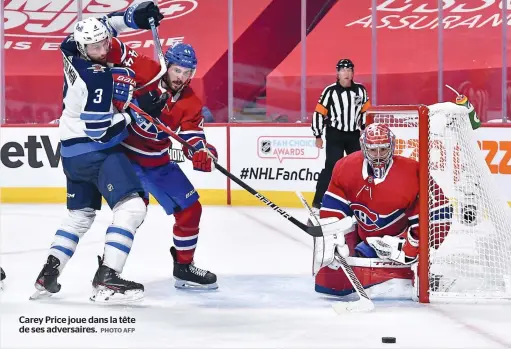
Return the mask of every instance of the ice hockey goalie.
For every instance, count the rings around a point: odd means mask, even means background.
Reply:
[[[364,287],[368,289],[370,296],[389,294],[390,297],[414,297],[412,266],[416,266],[418,255],[419,199],[419,166],[417,161],[394,154],[395,136],[387,125],[381,124],[370,124],[362,133],[360,138],[361,150],[341,159],[336,165],[327,191],[323,199],[320,214],[320,224],[328,224],[335,220],[353,220],[353,227],[337,234],[334,239],[327,238],[323,241],[315,241],[314,257],[315,291],[323,293],[342,296],[355,292],[333,255],[345,257]],[[439,193],[430,209],[430,224],[437,225],[436,233],[440,240],[444,239],[449,230],[452,213],[452,207],[438,186]],[[436,241],[437,246],[442,241]]]

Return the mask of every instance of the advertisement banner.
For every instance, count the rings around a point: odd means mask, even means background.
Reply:
[[[231,127],[231,172],[250,185],[258,190],[296,191],[296,190],[313,192],[320,172],[323,167],[325,159],[324,151],[315,146],[315,140],[309,127]],[[233,184],[232,190],[239,189],[239,185]]]
[[[61,165],[60,152],[59,131],[57,127],[1,127],[0,132],[0,186],[3,190],[2,194],[4,202],[13,202],[8,197],[28,199],[37,197],[37,202],[45,202],[45,197],[52,197],[51,202],[64,202],[63,190],[66,186],[66,181]],[[226,203],[226,197],[227,181],[226,177],[217,171],[211,173],[201,172],[193,170],[191,162],[186,159],[179,144],[174,144],[170,152],[171,158],[180,163],[180,166],[191,181],[205,199],[205,203]],[[215,146],[218,152],[220,163],[226,164],[227,158],[227,136],[225,127],[204,127],[209,142]],[[55,199],[55,197],[62,197],[62,199]]]
[[[216,147],[219,155],[219,163],[236,176],[280,205],[299,206],[294,191],[302,191],[308,199],[314,193],[317,180],[324,165],[326,150],[315,147],[315,139],[311,134],[310,128],[305,126],[263,126],[241,125],[229,126],[205,127],[208,141]],[[23,196],[24,202],[32,202],[31,197],[41,192],[59,189],[59,196],[65,187],[65,181],[60,162],[58,127],[1,127],[0,132],[0,184],[5,198],[6,189],[13,191],[25,191]],[[511,128],[483,127],[475,132],[482,154],[490,170],[490,176],[506,201],[511,203]],[[181,167],[204,199],[204,204],[226,204],[228,196],[233,198],[232,204],[253,204],[258,202],[254,197],[232,181],[230,191],[227,185],[228,179],[218,171],[211,173],[194,171],[190,161],[186,159],[180,145],[175,142],[170,152],[173,160],[180,163]],[[414,157],[417,153],[417,136],[413,129],[396,129],[397,141],[397,154]],[[46,202],[42,199],[35,202]],[[20,194],[12,192],[12,196]]]

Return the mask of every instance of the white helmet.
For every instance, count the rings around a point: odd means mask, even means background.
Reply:
[[[80,52],[85,58],[89,59],[89,58],[86,52],[86,44],[94,44],[111,37],[111,35],[107,27],[98,19],[93,17],[90,17],[76,23],[74,29],[74,39]]]

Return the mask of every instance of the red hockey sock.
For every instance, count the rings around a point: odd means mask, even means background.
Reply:
[[[174,214],[176,222],[173,228],[173,235],[174,245],[177,251],[177,262],[183,264],[190,264],[193,260],[194,254],[197,243],[199,230],[199,226],[202,209],[200,202],[196,201],[195,203],[182,211]]]

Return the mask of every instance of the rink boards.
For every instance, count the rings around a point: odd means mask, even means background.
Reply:
[[[324,163],[325,151],[317,149],[309,125],[303,124],[263,124],[251,125],[214,124],[205,127],[208,141],[218,149],[219,163],[243,181],[279,205],[287,207],[300,207],[295,192],[302,191],[308,199],[312,199],[318,177]],[[66,201],[65,178],[61,166],[59,154],[60,147],[57,127],[3,126],[0,130],[0,200],[4,203],[62,203]],[[205,173],[193,170],[190,162],[184,158],[179,145],[174,144],[171,154],[172,158],[181,163],[182,168],[201,195],[201,202],[206,205],[261,205],[258,200],[219,172]],[[476,131],[477,138],[491,172],[491,176],[506,201],[511,204],[511,128],[494,126],[482,128]]]

